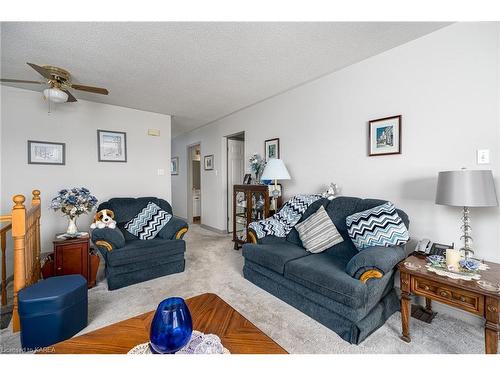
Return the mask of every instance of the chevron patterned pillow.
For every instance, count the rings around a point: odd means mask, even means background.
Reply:
[[[349,235],[357,249],[360,251],[368,247],[377,246],[387,246],[402,245],[409,241],[409,234],[407,229],[397,212],[395,207],[390,201],[379,206],[351,215],[346,218],[346,223]]]
[[[164,226],[169,222],[172,217],[172,215],[166,212],[153,202],[149,202],[146,207],[141,210],[135,217],[125,224],[125,229],[142,240],[147,240],[154,239]]]

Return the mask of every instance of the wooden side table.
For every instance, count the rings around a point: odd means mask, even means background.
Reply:
[[[499,320],[500,308],[500,293],[490,292],[479,287],[475,281],[456,280],[430,272],[425,268],[426,260],[412,255],[399,264],[401,287],[401,298],[402,340],[410,343],[410,326],[411,298],[412,294],[425,297],[427,311],[432,313],[432,300],[437,301],[485,318],[485,353],[490,354],[497,354],[500,328]],[[485,271],[481,271],[482,279],[496,283],[500,283],[500,264],[486,262],[491,269]],[[410,270],[403,263],[408,262],[421,266],[416,270]]]
[[[55,262],[54,269],[54,273],[56,276],[72,274],[80,274],[87,279],[90,288],[89,268],[89,236],[86,237],[56,240],[53,242],[54,246],[54,258]]]

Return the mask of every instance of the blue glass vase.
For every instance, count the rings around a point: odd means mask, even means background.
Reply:
[[[167,354],[176,352],[188,344],[192,334],[192,319],[188,308],[184,300],[178,297],[173,297],[164,300],[159,304],[151,324],[150,331],[150,346],[153,353]]]

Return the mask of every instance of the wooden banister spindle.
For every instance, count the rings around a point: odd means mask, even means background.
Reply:
[[[1,305],[6,307],[7,303],[6,281],[6,232],[2,231],[0,234],[0,243],[1,249],[2,255],[1,253],[2,259],[1,258],[2,265],[1,263],[2,273],[2,277],[1,298]]]
[[[14,264],[14,290],[13,313],[13,331],[16,332],[20,330],[20,322],[18,312],[18,305],[17,294],[25,285],[26,281],[24,252],[25,250],[26,217],[26,209],[24,205],[25,199],[24,195],[15,195],[13,198],[14,206],[12,210],[12,234],[13,242]]]
[[[35,259],[34,282],[39,280],[41,276],[41,252],[40,229],[40,210],[36,217],[34,225],[35,226],[34,239],[34,245],[35,247],[34,252]],[[41,200],[40,196],[41,192],[37,189],[32,191],[32,206],[38,206],[39,211],[40,209]]]

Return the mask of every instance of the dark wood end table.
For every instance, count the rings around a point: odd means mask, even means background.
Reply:
[[[437,301],[485,318],[485,353],[490,354],[497,354],[500,328],[499,320],[500,306],[500,293],[490,292],[479,287],[475,280],[469,281],[452,279],[444,276],[440,276],[426,269],[426,260],[422,258],[412,255],[398,265],[400,273],[402,334],[401,339],[407,342],[411,341],[410,334],[411,294],[425,297],[427,312],[432,313],[432,300]],[[485,262],[490,268],[485,271],[481,271],[482,279],[495,283],[500,283],[500,264],[489,262]],[[404,265],[405,261],[421,266],[416,270],[411,270]]]

